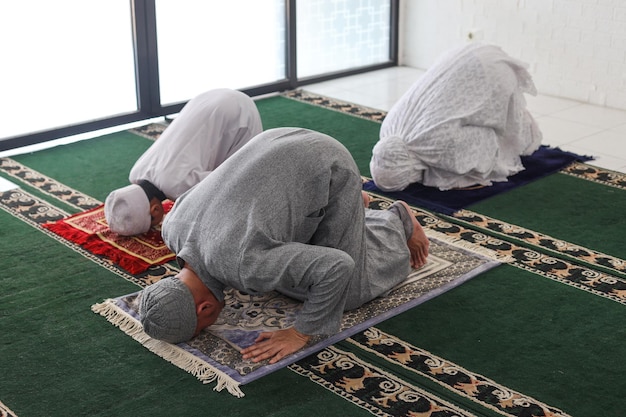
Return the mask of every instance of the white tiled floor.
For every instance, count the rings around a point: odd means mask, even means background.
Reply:
[[[596,157],[589,164],[608,169],[626,173],[626,111],[590,105],[571,100],[541,95],[536,96],[527,96],[528,109],[537,121],[544,137],[544,144],[580,154]],[[406,67],[396,67],[311,85],[303,87],[308,91],[380,110],[388,111],[404,92],[423,74],[422,70]]]

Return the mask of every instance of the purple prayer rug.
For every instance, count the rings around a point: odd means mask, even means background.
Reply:
[[[224,389],[238,397],[244,396],[241,386],[294,363],[303,358],[416,306],[443,293],[500,264],[492,257],[439,240],[429,235],[431,242],[429,258],[425,266],[412,272],[405,282],[395,288],[386,296],[375,299],[358,308],[344,313],[340,332],[327,338],[314,338],[301,350],[272,365],[266,361],[258,363],[242,359],[240,349],[251,345],[260,332],[290,327],[302,304],[276,292],[260,295],[250,295],[231,289],[226,292],[226,304],[217,322],[186,343],[172,344],[150,338],[143,331],[138,314],[140,291],[108,300],[91,307],[93,311],[105,317],[113,324],[157,355],[192,374],[205,383],[216,383],[215,390],[220,391]]]

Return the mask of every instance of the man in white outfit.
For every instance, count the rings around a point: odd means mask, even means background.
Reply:
[[[182,194],[200,182],[251,139],[262,131],[262,122],[256,105],[250,97],[239,91],[227,89],[214,89],[199,95],[188,102],[176,118],[160,137],[135,163],[129,174],[130,185],[111,192],[105,202],[105,216],[110,229],[117,234],[129,236],[147,232],[151,227],[160,224],[164,215],[162,200],[169,199],[174,201]]]

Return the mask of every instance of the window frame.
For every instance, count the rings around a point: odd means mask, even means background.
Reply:
[[[136,92],[138,107],[137,111],[57,128],[0,139],[0,151],[44,142],[60,138],[173,114],[179,112],[187,101],[162,106],[160,99],[155,0],[130,0],[135,61]],[[241,90],[252,97],[295,89],[308,85],[338,78],[396,66],[398,65],[399,0],[390,0],[390,30],[389,61],[379,64],[356,68],[299,79],[297,74],[296,19],[296,0],[286,0],[286,48],[285,53],[286,77],[282,80]]]

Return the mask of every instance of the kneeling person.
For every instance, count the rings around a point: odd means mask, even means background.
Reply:
[[[254,101],[247,95],[239,91],[221,88],[208,91],[193,98],[187,103],[178,116],[136,162],[130,172],[129,177],[131,184],[111,192],[105,202],[105,214],[110,230],[121,235],[129,236],[147,232],[151,227],[160,224],[164,215],[162,201],[166,199],[174,200],[205,178],[216,168],[262,130],[260,115]]]
[[[346,148],[333,138],[317,132],[298,128],[280,128],[266,131],[256,137],[199,184],[178,199],[162,227],[163,240],[176,254],[182,269],[177,276],[164,279],[145,289],[141,298],[140,313],[145,332],[152,337],[174,343],[188,340],[215,322],[224,304],[224,291],[228,286],[252,294],[276,291],[304,302],[292,328],[260,334],[254,345],[242,351],[244,359],[277,361],[305,346],[312,335],[329,335],[338,332],[343,312],[357,307],[387,292],[408,277],[411,266],[420,267],[426,262],[429,243],[421,227],[404,202],[398,202],[389,210],[371,210],[364,207],[361,178],[357,166]]]

